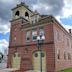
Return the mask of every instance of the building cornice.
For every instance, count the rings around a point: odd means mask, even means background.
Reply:
[[[52,21],[51,16],[47,16],[47,17],[42,18],[37,22],[34,24],[28,23],[30,22],[26,23],[23,23],[21,26],[21,28],[22,30],[28,28],[37,26],[46,24],[47,23],[51,23]]]

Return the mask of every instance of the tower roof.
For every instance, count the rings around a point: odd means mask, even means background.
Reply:
[[[29,10],[29,11],[34,12],[32,11],[31,11],[27,5],[23,2],[20,2],[22,3],[15,5],[17,6],[11,9],[14,10],[22,6],[23,6]]]

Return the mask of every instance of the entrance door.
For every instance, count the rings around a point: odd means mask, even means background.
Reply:
[[[21,58],[17,52],[15,54],[14,52],[12,63],[12,67],[15,68],[20,68],[20,64]]]
[[[42,51],[40,54],[40,51],[37,51],[33,53],[33,67],[35,72],[40,72],[41,70],[41,64],[42,66],[42,72],[46,72],[46,56],[45,52]],[[41,58],[42,60],[42,65],[41,62]]]

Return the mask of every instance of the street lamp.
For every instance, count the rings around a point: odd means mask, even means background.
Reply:
[[[42,36],[38,36],[37,38],[38,44],[38,48],[40,51],[40,71],[42,72],[42,50],[41,46],[44,44],[45,36],[44,35]]]

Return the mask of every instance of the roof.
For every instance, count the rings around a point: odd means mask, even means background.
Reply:
[[[14,10],[15,10],[15,9],[20,7],[23,6],[29,10],[29,11],[34,12],[30,10],[32,9],[28,9],[30,8],[23,2],[19,3],[21,4],[17,4],[17,6],[11,9]]]

